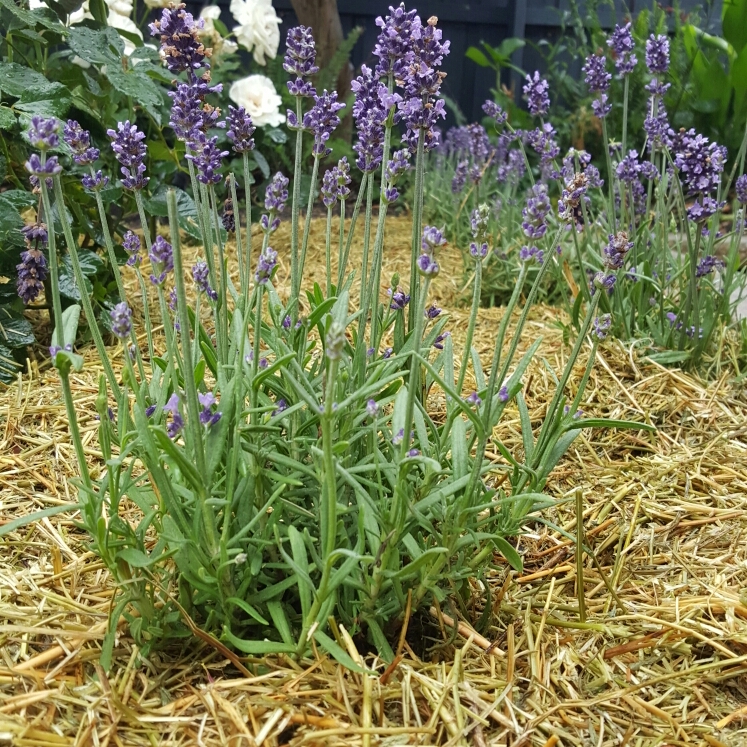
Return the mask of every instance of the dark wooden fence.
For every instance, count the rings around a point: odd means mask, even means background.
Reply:
[[[482,117],[480,108],[495,84],[495,73],[490,69],[480,67],[464,56],[469,46],[478,44],[483,40],[496,47],[506,37],[524,38],[529,43],[515,54],[514,63],[528,71],[544,68],[543,55],[532,45],[544,40],[554,42],[562,32],[563,18],[571,13],[572,3],[566,0],[406,0],[407,8],[416,7],[422,19],[436,15],[445,38],[451,41],[451,52],[443,64],[447,75],[444,84],[444,93],[455,101],[469,121]],[[378,31],[375,21],[376,17],[387,14],[389,5],[398,5],[400,0],[337,0],[345,34],[358,25],[365,29],[352,54],[352,63],[358,69],[362,63],[372,64],[372,51]],[[600,2],[599,15],[602,25],[609,28],[628,15],[633,15],[645,8],[651,8],[654,0],[610,0],[606,3]],[[719,26],[721,0],[680,0],[680,9],[685,12],[697,8],[707,19],[709,28],[713,30]],[[297,23],[290,0],[273,0],[273,4],[282,20],[281,35],[284,40],[286,30]],[[511,81],[508,76],[501,82],[518,87],[516,77]],[[230,0],[219,0],[220,4],[227,6]],[[674,4],[674,0],[665,0],[663,5]],[[576,4],[583,8],[583,0]]]

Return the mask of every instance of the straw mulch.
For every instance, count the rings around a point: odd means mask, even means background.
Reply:
[[[582,492],[587,540],[600,564],[583,559],[587,624],[579,624],[574,546],[562,535],[537,522],[519,542],[526,569],[516,575],[499,558],[484,578],[475,581],[468,620],[452,606],[412,616],[394,666],[365,655],[371,676],[353,674],[325,658],[244,660],[244,675],[216,649],[195,638],[180,651],[154,654],[145,662],[122,628],[110,673],[98,664],[99,648],[115,591],[100,562],[89,551],[72,514],[60,514],[5,537],[0,566],[0,743],[32,747],[143,745],[470,745],[552,746],[747,745],[747,397],[742,384],[726,374],[711,383],[648,363],[615,341],[602,344],[583,408],[587,413],[653,422],[659,433],[599,430],[583,433],[551,476],[547,492],[560,499]],[[0,394],[0,524],[40,508],[76,500],[68,481],[77,471],[55,372],[33,364],[29,375]],[[555,308],[539,308],[530,321],[521,348],[543,334],[542,352],[531,368],[525,390],[534,425],[538,426],[554,385],[551,369],[558,372],[568,354]],[[100,370],[94,351],[88,347],[84,372],[73,376],[74,391],[91,465],[98,462],[94,403]],[[459,347],[468,313],[460,303],[461,264],[457,251],[447,248],[433,299],[453,316],[449,326]],[[409,263],[409,221],[390,220],[384,281]],[[487,366],[502,310],[482,310],[475,345]],[[307,283],[323,277],[323,223],[314,221]],[[511,449],[520,450],[519,416],[509,414],[496,435]],[[549,520],[575,533],[572,501],[548,513]],[[487,604],[494,611],[481,636],[474,628]],[[288,229],[282,226],[274,244],[287,257]],[[613,601],[599,570],[619,596]],[[348,638],[350,654],[360,656]]]

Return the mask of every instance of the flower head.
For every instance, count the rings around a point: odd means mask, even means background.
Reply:
[[[201,407],[199,418],[201,424],[209,428],[216,424],[221,418],[222,412],[215,412],[214,409],[217,405],[216,398],[211,391],[206,393],[198,393],[198,400]]]
[[[326,145],[332,133],[340,123],[340,119],[336,113],[345,108],[345,104],[337,102],[337,92],[328,93],[325,89],[322,94],[314,99],[314,105],[303,117],[303,127],[314,135],[314,143],[313,152],[315,156],[324,157],[332,151]],[[288,119],[290,124],[292,117],[290,112]]]
[[[277,252],[268,246],[260,255],[258,259],[257,268],[255,275],[256,282],[260,284],[266,284],[271,278],[274,270],[277,264]]]
[[[379,407],[377,403],[374,399],[368,399],[366,406],[366,412],[369,418],[373,419],[378,416],[379,411]]]
[[[524,246],[520,249],[519,256],[521,261],[527,263],[533,260],[537,262],[537,264],[543,264],[544,260],[544,251],[535,246]]]
[[[391,297],[390,305],[390,309],[397,311],[402,311],[409,302],[411,297],[398,288],[395,290],[389,289],[387,294]]]
[[[170,420],[167,425],[167,433],[170,439],[176,438],[184,426],[184,421],[179,408],[180,403],[180,399],[177,393],[173,393],[167,402],[163,407],[163,411],[170,415]]]
[[[324,205],[328,208],[332,207],[336,201],[343,201],[350,195],[350,190],[347,185],[351,182],[350,174],[350,168],[347,160],[344,156],[337,165],[325,172],[321,189],[322,196]]]
[[[548,227],[546,220],[551,209],[551,205],[548,194],[547,186],[542,183],[537,183],[530,189],[525,208],[522,210],[522,228],[525,235],[532,240],[536,240],[543,237],[546,233]]]
[[[109,177],[104,175],[101,169],[92,174],[86,174],[81,177],[81,184],[86,190],[93,191],[97,191],[105,188],[109,183]]]
[[[718,187],[723,170],[725,166],[727,153],[725,148],[690,129],[689,131],[680,131],[673,139],[672,147],[675,165],[679,171],[686,193],[690,195],[700,192],[710,192]]]
[[[59,143],[58,131],[59,127],[59,123],[57,119],[53,117],[46,119],[40,116],[36,115],[31,118],[31,125],[27,133],[30,144],[36,149],[42,151],[56,147]]]
[[[594,54],[586,58],[585,64],[582,69],[585,75],[585,82],[590,91],[597,93],[606,93],[609,89],[612,77],[612,75],[606,71],[606,57]]]
[[[229,155],[229,151],[220,151],[217,145],[217,136],[209,138],[202,132],[194,129],[191,135],[191,139],[186,142],[191,152],[187,153],[186,158],[194,163],[197,170],[197,177],[200,182],[207,185],[220,183],[222,177],[220,173],[222,158]]]
[[[344,345],[346,340],[345,333],[345,329],[343,325],[335,321],[331,325],[325,339],[325,355],[330,360],[339,360],[342,356]]]
[[[44,164],[36,153],[32,153],[24,165],[28,173],[37,178],[37,182],[40,177],[45,177],[45,182],[48,187],[51,187],[51,181],[50,176],[61,173],[62,169],[56,156],[52,156],[47,158]]]
[[[158,235],[152,245],[149,254],[149,258],[152,264],[153,272],[150,276],[151,283],[155,285],[162,285],[168,273],[174,269],[173,254],[172,246],[160,235]]]
[[[416,10],[406,11],[403,2],[396,8],[390,6],[390,14],[384,18],[380,16],[376,18],[376,25],[381,29],[373,53],[379,60],[376,69],[376,77],[384,78],[391,74],[395,80],[402,78],[412,52],[415,39],[420,33],[422,26]]]
[[[655,36],[652,34],[646,44],[645,59],[648,70],[653,74],[665,74],[669,68],[669,39],[664,35]]]
[[[541,77],[538,71],[535,71],[534,76],[528,74],[525,79],[525,84],[523,87],[524,97],[527,101],[527,103],[530,113],[535,116],[542,116],[547,114],[550,105],[549,92],[549,83]]]
[[[482,403],[482,399],[481,399],[476,391],[469,395],[465,398],[465,402],[478,408],[479,408]]]
[[[29,304],[37,298],[44,288],[43,284],[47,277],[48,273],[46,258],[41,249],[46,243],[46,230],[40,231],[35,230],[36,226],[40,226],[43,224],[35,224],[35,226],[28,226],[22,229],[26,240],[27,249],[21,253],[21,261],[16,267],[17,273],[16,288],[19,296],[25,304]]]
[[[507,113],[493,100],[487,99],[482,106],[482,109],[486,115],[492,118],[497,126],[503,125],[507,120]]]
[[[367,65],[362,65],[360,75],[351,82],[351,87],[355,94],[355,100],[352,110],[352,114],[356,124],[357,140],[353,147],[358,156],[355,163],[361,171],[367,173],[377,169],[381,162],[383,155],[383,147],[385,127],[385,122],[388,113],[382,102],[379,94],[380,82],[375,78],[372,70]]]
[[[286,52],[283,65],[285,71],[300,78],[307,78],[316,74],[319,70],[315,63],[316,51],[313,35],[311,28],[300,25],[288,30],[286,38]]]
[[[735,188],[737,200],[742,204],[747,204],[747,174],[743,174],[737,178],[735,184]]]
[[[630,22],[624,26],[616,25],[614,30],[608,41],[608,45],[613,51],[615,55],[615,64],[618,71],[621,75],[629,75],[633,70],[637,62],[637,57],[633,53],[635,45],[631,31],[631,24]]]
[[[126,339],[130,335],[132,328],[132,310],[124,300],[114,306],[110,311],[111,327],[114,334],[121,339]]]
[[[210,56],[210,50],[206,50],[199,38],[199,32],[204,26],[204,19],[195,21],[191,13],[186,12],[184,3],[164,9],[160,18],[149,25],[152,37],[160,37],[162,55],[168,68],[171,72],[178,73],[185,70],[193,71],[205,65],[205,57]]]
[[[230,104],[226,118],[227,126],[226,135],[233,144],[233,150],[238,153],[243,153],[254,149],[255,145],[252,136],[256,129],[253,125],[252,118],[243,107],[235,108]]]
[[[127,231],[123,239],[123,247],[128,255],[127,265],[132,266],[138,266],[141,262],[141,249],[142,247],[140,238],[131,231]]]
[[[280,172],[277,172],[269,182],[265,192],[265,209],[271,213],[280,213],[284,210],[288,197],[288,193],[289,179]]]
[[[128,121],[117,123],[117,131],[110,129],[106,132],[112,142],[111,146],[116,158],[121,165],[121,173],[125,178],[121,180],[124,187],[131,190],[142,189],[147,185],[149,178],[144,176],[145,170],[144,160],[146,153],[145,134]]]
[[[91,146],[90,132],[83,130],[78,122],[74,120],[68,120],[63,129],[63,139],[73,152],[73,159],[76,164],[81,165],[87,165],[91,164],[97,160],[99,156],[99,150]]]
[[[634,243],[628,240],[628,234],[624,231],[619,231],[616,235],[608,234],[608,244],[605,246],[603,259],[605,267],[611,270],[616,270],[622,268],[626,256],[633,247]]]
[[[217,300],[218,294],[210,285],[209,280],[209,269],[207,264],[203,261],[198,261],[192,268],[192,273],[193,279],[199,291],[205,293],[209,299],[214,301]]]
[[[711,255],[705,255],[698,263],[695,274],[697,278],[705,277],[719,267],[723,267],[724,263],[716,257]]]
[[[612,324],[612,318],[610,314],[605,314],[600,317],[595,317],[593,324],[593,334],[600,340],[605,339]]]

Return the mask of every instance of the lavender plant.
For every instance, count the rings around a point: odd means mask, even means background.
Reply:
[[[78,307],[58,314],[52,356],[60,375],[81,472],[78,507],[93,548],[116,580],[118,591],[103,660],[108,663],[116,622],[122,614],[144,650],[199,628],[245,654],[304,654],[314,643],[354,670],[358,667],[338,642],[335,621],[366,634],[386,659],[394,656],[385,631],[410,602],[415,609],[459,590],[499,552],[517,569],[522,560],[509,539],[556,501],[543,491],[551,472],[582,428],[612,426],[651,429],[646,424],[583,418],[579,409],[599,341],[609,332],[610,318],[597,310],[623,270],[617,256],[610,255],[590,294],[577,337],[540,430],[534,434],[522,393],[523,379],[541,340],[519,353],[529,313],[557,256],[557,247],[582,210],[585,182],[571,181],[555,226],[547,226],[548,198],[538,184],[521,228],[529,240],[487,370],[471,344],[480,304],[483,265],[494,251],[490,206],[480,201],[470,215],[474,291],[466,348],[458,357],[446,328],[448,316],[430,302],[429,286],[441,271],[444,231],[423,223],[426,156],[439,142],[435,124],[443,112],[440,64],[448,49],[433,17],[425,24],[402,4],[379,21],[376,70],[364,70],[356,85],[357,163],[363,175],[353,217],[366,199],[363,263],[348,272],[351,233],[344,223],[350,167],[343,159],[322,177],[322,199],[327,208],[326,287],[303,288],[314,188],[310,195],[305,232],[299,237],[300,195],[298,184],[277,173],[266,189],[260,250],[253,248],[250,214],[251,182],[246,178],[247,201],[241,209],[233,173],[226,180],[230,210],[221,218],[218,210],[223,157],[210,130],[223,124],[198,94],[208,85],[206,57],[189,14],[172,5],[154,25],[168,69],[186,79],[177,83],[176,110],[189,98],[192,124],[182,131],[202,238],[200,259],[187,268],[174,192],[168,194],[168,236],[150,234],[142,189],[148,179],[142,157],[147,146],[136,127],[126,122],[109,134],[122,169],[122,185],[134,194],[151,271],[142,272],[140,238],[128,237],[127,248],[142,297],[122,297],[111,310],[111,328],[122,344],[122,354],[99,347],[104,367],[97,404],[103,470],[94,477],[85,461],[68,375],[84,361],[71,350]],[[339,109],[334,92],[316,95],[308,79],[314,70],[314,42],[307,28],[289,31],[286,64],[299,105],[288,116],[301,152],[305,136],[314,138],[315,178]],[[388,296],[380,288],[387,207],[398,200],[397,179],[414,168],[413,248],[408,279],[393,278]],[[35,130],[40,153],[28,166],[40,181],[45,210],[62,212],[63,193],[46,185],[58,179],[59,165],[44,150],[55,125],[44,121]],[[292,195],[291,292],[274,287],[279,258],[271,242],[290,191]],[[507,407],[519,408],[524,454],[513,454],[494,434]],[[252,122],[245,112],[233,110],[227,124],[234,150],[245,155],[251,148]],[[163,333],[145,315],[146,352],[135,332],[133,309],[156,295]],[[59,305],[59,279],[54,230],[47,230],[52,301]],[[404,150],[391,153],[392,131],[402,123]],[[585,368],[579,386],[569,391],[571,372],[580,360]],[[434,397],[445,397],[445,418],[434,413]],[[370,207],[375,189],[381,207],[375,225]],[[238,288],[229,270],[234,253],[240,271]],[[504,455],[497,465],[486,456],[489,448]],[[174,110],[171,125],[179,128],[187,120]],[[75,241],[63,224],[68,250],[75,253]],[[530,260],[538,265],[532,285],[527,282]],[[359,308],[350,309],[353,290],[360,299]],[[337,253],[331,250],[337,220]]]

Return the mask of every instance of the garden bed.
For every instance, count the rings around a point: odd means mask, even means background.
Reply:
[[[133,642],[122,633],[109,674],[98,665],[99,651],[115,589],[70,514],[59,514],[6,537],[0,568],[0,742],[21,745],[473,744],[478,745],[735,745],[747,742],[747,597],[747,552],[743,538],[747,529],[747,393],[730,370],[709,382],[652,364],[612,339],[600,346],[583,407],[589,415],[652,421],[659,434],[609,430],[584,432],[549,478],[547,491],[557,499],[583,495],[586,539],[599,561],[599,569],[585,557],[584,576],[587,622],[579,624],[574,547],[564,536],[538,523],[517,541],[526,567],[518,574],[499,558],[485,577],[472,583],[472,596],[461,611],[452,605],[408,617],[406,635],[390,631],[400,657],[390,666],[366,652],[365,640],[339,636],[349,653],[373,670],[370,677],[349,672],[329,659],[240,659],[201,637],[186,639],[183,648],[160,652],[141,662]],[[0,393],[0,523],[76,498],[68,480],[78,474],[56,373],[46,366],[32,366],[31,375]],[[539,306],[532,313],[525,347],[541,333],[544,343],[528,372],[525,395],[533,423],[539,422],[556,383],[541,359],[560,371],[567,356],[559,309]],[[97,460],[95,406],[100,368],[94,348],[86,348],[84,371],[70,375],[85,447],[93,465]],[[449,246],[441,254],[442,271],[433,287],[433,300],[452,316],[448,326],[459,349],[469,312],[460,306],[461,257]],[[409,219],[389,222],[383,281],[398,271],[405,281],[410,255]],[[502,308],[480,310],[474,341],[484,363],[492,351]],[[323,280],[323,221],[314,221],[306,285]],[[522,436],[517,413],[501,422],[500,438],[515,454]],[[286,283],[289,229],[285,223],[273,239],[281,262],[276,284]],[[573,501],[548,512],[547,519],[574,533]],[[607,592],[599,570],[617,591],[617,603]],[[583,353],[573,379],[583,374]],[[351,267],[360,264],[356,247]]]

